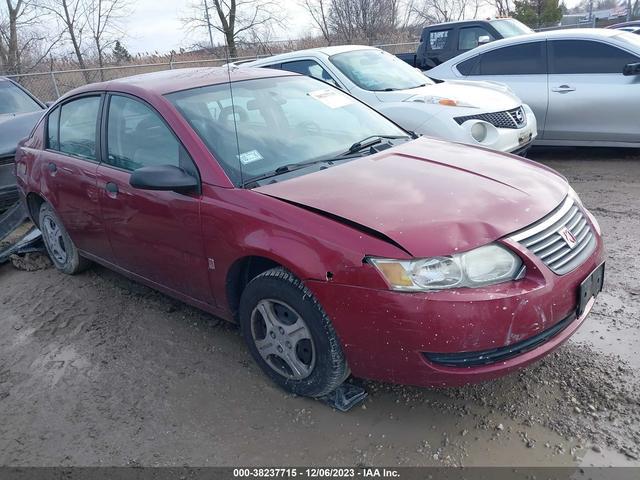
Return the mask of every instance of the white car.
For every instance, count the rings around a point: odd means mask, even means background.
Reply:
[[[537,122],[532,110],[504,85],[490,82],[474,82],[456,81],[436,83],[420,72],[394,56],[380,49],[364,46],[335,46],[298,51],[244,63],[238,66],[276,68],[303,74],[313,77],[344,90],[405,128],[416,133],[456,142],[482,146],[499,151],[524,154],[537,135]]]

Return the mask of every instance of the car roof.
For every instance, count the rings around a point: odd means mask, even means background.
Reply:
[[[291,59],[316,54],[320,54],[328,56],[332,56],[341,53],[359,50],[372,49],[377,49],[374,47],[363,45],[341,45],[339,46],[331,46],[314,48],[295,51],[276,55],[258,59],[254,61],[243,63],[242,66],[247,66],[267,64],[282,62]]]
[[[185,68],[161,71],[131,76],[99,83],[89,84],[75,89],[66,94],[64,98],[81,93],[97,91],[117,91],[135,93],[142,91],[158,95],[162,95],[173,92],[206,86],[261,78],[296,75],[295,73],[265,69],[253,68],[240,69],[234,66],[229,67],[220,67]]]

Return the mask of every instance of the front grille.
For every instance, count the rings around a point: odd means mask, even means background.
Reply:
[[[522,231],[516,233],[511,238],[530,250],[538,257],[555,273],[561,275],[568,273],[584,262],[596,248],[596,238],[588,221],[580,206],[576,204],[571,197],[567,197],[563,203],[548,215]]]
[[[465,367],[487,365],[507,360],[527,352],[540,346],[560,333],[574,321],[577,317],[576,313],[574,312],[550,328],[525,340],[506,346],[482,351],[451,353],[422,353],[426,358],[433,363],[446,366],[459,367]]]
[[[524,127],[527,122],[527,117],[522,107],[518,107],[511,110],[473,115],[459,117],[455,117],[456,122],[460,125],[469,120],[480,120],[491,124],[498,128],[518,129]]]

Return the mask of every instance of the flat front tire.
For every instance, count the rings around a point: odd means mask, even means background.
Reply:
[[[73,274],[81,272],[90,266],[90,261],[80,256],[78,251],[59,218],[48,203],[44,202],[41,206],[39,212],[39,227],[42,233],[44,243],[47,251],[55,267],[62,272],[69,274]]]
[[[289,271],[279,267],[267,271],[254,278],[246,287],[241,298],[239,315],[242,334],[253,357],[267,375],[277,384],[289,392],[303,396],[320,397],[328,394],[340,385],[349,375],[349,370],[337,336],[328,317],[317,300],[304,284]]]

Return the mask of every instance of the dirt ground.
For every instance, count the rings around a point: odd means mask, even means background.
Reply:
[[[344,415],[316,401],[287,395],[270,383],[254,364],[234,327],[97,266],[82,275],[68,277],[50,268],[28,272],[9,265],[0,266],[0,465],[191,465],[527,465],[640,465],[640,251],[640,156],[625,150],[556,149],[532,151],[532,157],[564,173],[603,226],[608,255],[606,285],[589,320],[564,347],[529,369],[491,383],[450,390],[432,390],[367,383],[370,395],[365,404]]]

